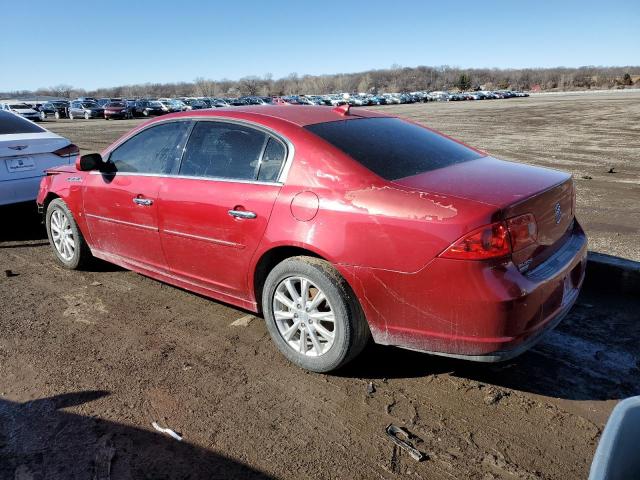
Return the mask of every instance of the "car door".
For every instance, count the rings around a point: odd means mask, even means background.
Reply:
[[[175,275],[193,284],[216,291],[235,298],[248,299],[247,282],[249,264],[266,228],[275,201],[281,188],[279,175],[287,154],[285,143],[264,130],[232,122],[203,120],[195,123],[185,150],[177,177],[164,179],[159,192],[159,219],[161,240],[169,267]]]
[[[94,248],[100,257],[115,257],[145,268],[160,270],[168,269],[159,239],[157,202],[159,186],[164,176],[173,173],[177,170],[191,122],[187,121],[160,122],[149,126],[120,144],[108,154],[108,172],[91,171],[85,180],[83,201],[86,220]]]

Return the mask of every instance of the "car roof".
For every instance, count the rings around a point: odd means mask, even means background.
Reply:
[[[244,106],[191,111],[172,114],[171,117],[218,117],[227,114],[232,117],[238,118],[239,115],[246,114],[252,117],[261,117],[279,119],[302,127],[308,125],[336,121],[341,121],[362,118],[389,117],[390,115],[378,113],[373,111],[362,109],[351,109],[349,113],[345,115],[335,109],[335,107],[326,106],[282,105],[248,105]],[[168,116],[162,117],[166,119]]]

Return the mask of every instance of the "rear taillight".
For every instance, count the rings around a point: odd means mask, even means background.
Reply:
[[[457,241],[441,254],[441,257],[453,259],[474,260],[482,260],[501,257],[511,254],[511,248],[507,226],[504,222],[497,222],[474,230]]]
[[[79,147],[74,144],[70,144],[68,145],[53,152],[51,152],[61,157],[64,157],[76,155],[79,153]]]
[[[535,218],[530,212],[516,217],[511,218],[506,221],[511,240],[511,244],[513,252],[516,252],[530,245],[534,244],[537,240],[537,224]]]

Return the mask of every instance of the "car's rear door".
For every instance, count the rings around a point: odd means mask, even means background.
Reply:
[[[247,278],[249,264],[266,228],[275,201],[281,188],[279,175],[287,154],[285,143],[261,129],[232,122],[203,120],[196,123],[188,141],[177,176],[166,179],[160,187],[159,198],[159,221],[163,249],[173,274],[193,284],[216,291],[235,298],[248,299]]]
[[[85,216],[94,248],[99,257],[111,257],[133,263],[144,268],[166,270],[167,266],[160,243],[158,224],[158,208],[157,203],[159,187],[164,177],[176,172],[191,123],[187,121],[172,121],[152,125],[126,140],[108,154],[109,165],[113,165],[113,171],[107,172],[95,171],[86,176],[83,199]]]

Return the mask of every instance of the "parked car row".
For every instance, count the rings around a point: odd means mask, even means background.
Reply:
[[[11,111],[31,120],[37,121],[49,118],[90,119],[94,118],[117,119],[129,119],[137,117],[148,117],[184,111],[236,106],[277,104],[338,106],[348,104],[354,106],[401,104],[421,102],[499,99],[530,96],[527,93],[509,90],[500,90],[494,91],[481,90],[468,92],[426,91],[419,91],[407,93],[383,93],[379,94],[357,93],[341,93],[322,95],[292,95],[271,97],[267,96],[246,96],[234,98],[222,97],[140,98],[136,99],[80,97],[72,101],[59,100],[44,102],[10,102],[0,103],[0,109]]]

